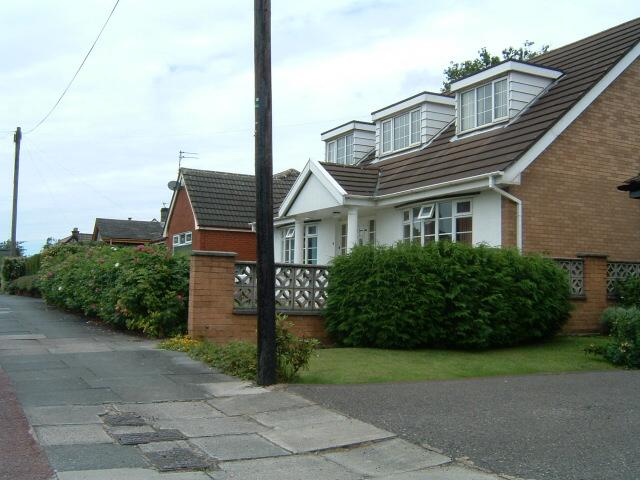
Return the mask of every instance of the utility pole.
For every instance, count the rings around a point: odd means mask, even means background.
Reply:
[[[17,257],[18,253],[16,236],[17,222],[17,211],[18,189],[19,167],[20,146],[22,137],[21,127],[17,127],[14,137],[15,148],[14,167],[13,190],[12,224],[11,225],[11,247],[10,254]]]
[[[272,108],[271,85],[271,13],[270,0],[254,0],[254,61],[255,83],[255,167],[256,189],[257,279],[257,328],[258,362],[257,383],[264,386],[276,383],[275,294],[275,274],[273,237],[272,158]]]

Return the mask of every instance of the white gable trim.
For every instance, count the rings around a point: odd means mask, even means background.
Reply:
[[[594,102],[596,98],[618,78],[640,55],[640,43],[638,43],[585,95],[537,142],[519,159],[511,166],[505,170],[505,174],[502,180],[506,183],[511,183],[516,182],[519,176],[540,154],[544,152],[549,145],[584,111]]]
[[[450,89],[452,93],[477,84],[506,73],[510,71],[515,71],[551,79],[558,79],[563,73],[559,70],[516,61],[507,61],[484,70],[478,73],[457,81],[451,83]]]
[[[348,194],[316,160],[310,160],[305,166],[286,196],[280,207],[278,213],[278,217],[285,217],[300,192],[304,187],[310,175],[314,175],[319,180],[322,185],[341,206],[344,202],[344,198]]]
[[[168,234],[168,228],[173,215],[174,208],[180,188],[183,187],[188,200],[192,216],[194,221],[195,229],[199,228],[197,221],[191,202],[182,173],[179,174],[178,181],[178,187],[173,192],[166,221],[163,228],[163,237],[167,238]]]

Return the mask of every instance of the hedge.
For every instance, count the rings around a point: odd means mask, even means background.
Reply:
[[[375,246],[355,247],[349,255],[337,257],[329,268],[328,302],[325,314],[327,330],[339,344],[348,346],[394,348],[441,347],[478,349],[510,346],[548,338],[557,333],[568,319],[571,310],[569,282],[565,272],[558,268],[553,261],[539,256],[522,256],[515,250],[491,248],[486,246],[472,247],[452,242],[436,242],[423,247],[413,244],[399,244],[393,247]]]
[[[2,279],[4,283],[10,282],[20,277],[25,275],[25,265],[26,261],[25,257],[4,257],[2,264]]]
[[[39,280],[42,297],[50,304],[98,318],[117,327],[141,331],[148,334],[159,336],[180,334],[186,330],[189,278],[188,258],[170,256],[163,246],[113,247],[106,245],[91,245],[69,244],[55,246],[43,251]]]
[[[603,324],[607,326],[610,332],[610,342],[605,346],[598,346],[592,345],[586,349],[587,352],[601,355],[607,360],[613,364],[630,368],[640,368],[640,308],[634,306],[629,308],[619,307],[613,307],[609,308],[603,313],[602,320]]]
[[[35,296],[39,298],[40,294],[38,276],[36,275],[25,275],[13,280],[6,285],[6,290],[9,294],[14,295],[18,294],[21,295]]]
[[[630,276],[628,277],[617,281],[614,286],[615,294],[618,299],[621,306],[632,307],[634,306],[640,308],[640,277],[636,276]]]

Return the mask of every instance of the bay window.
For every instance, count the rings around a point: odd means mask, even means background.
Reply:
[[[425,245],[434,241],[443,241],[460,242],[468,244],[472,244],[472,209],[471,200],[457,200],[453,201],[441,201],[412,208],[403,212],[403,241],[418,243]]]
[[[461,93],[459,101],[460,114],[459,112],[460,131],[464,131],[493,123],[508,117],[507,103],[507,78],[502,78],[479,86],[465,92]]]
[[[382,153],[388,153],[406,148],[419,143],[420,141],[420,108],[404,113],[382,122]]]

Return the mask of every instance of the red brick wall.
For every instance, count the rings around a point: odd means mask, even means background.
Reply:
[[[205,255],[196,254],[191,257],[190,291],[189,300],[188,327],[189,335],[195,338],[205,338],[217,343],[225,343],[234,340],[256,341],[257,327],[255,315],[237,314],[233,313],[234,295],[234,265],[236,260],[235,256]],[[328,337],[325,331],[323,318],[317,315],[290,315],[289,318],[294,324],[292,331],[296,335],[316,338],[327,344]]]
[[[166,241],[167,247],[171,252],[173,245],[173,235],[179,233],[190,231],[192,232],[192,240],[194,247],[198,240],[199,233],[195,229],[195,220],[186,190],[182,187],[178,191],[171,215],[168,220],[167,237]]]
[[[524,251],[539,252],[558,257],[574,257],[580,252],[608,254],[610,260],[640,260],[640,200],[628,198],[628,192],[619,192],[616,187],[640,171],[640,62],[636,61],[523,172],[520,185],[510,187],[509,191],[523,201],[524,231]],[[503,245],[515,246],[515,208],[511,202],[503,201]]]
[[[585,299],[572,301],[576,307],[565,330],[576,333],[599,331],[601,313],[611,302],[607,300],[606,283],[606,260],[640,261],[640,201],[629,198],[628,193],[618,191],[616,187],[625,180],[638,174],[640,168],[640,62],[636,61],[604,92],[523,172],[520,185],[507,189],[523,201],[523,246],[525,252],[538,252],[549,256],[574,258],[582,253],[606,255],[599,257],[585,257]],[[503,198],[502,223],[502,245],[516,246],[516,209],[513,203]]]
[[[198,243],[193,244],[195,250],[234,252],[238,254],[237,260],[256,261],[256,234],[250,231],[242,232],[223,230],[200,230]]]

